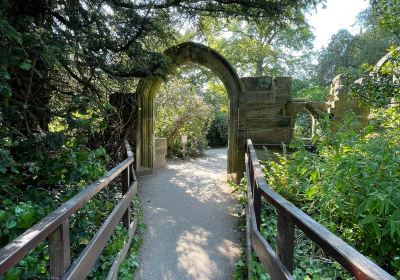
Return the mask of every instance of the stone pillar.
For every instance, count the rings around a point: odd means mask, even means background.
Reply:
[[[167,139],[165,138],[155,138],[154,141],[154,155],[153,168],[156,169],[162,168],[166,166],[167,145]]]
[[[346,114],[351,111],[356,115],[361,127],[365,127],[368,123],[368,117],[370,112],[370,108],[366,105],[362,104],[357,100],[349,97],[349,86],[345,79],[342,75],[337,75],[332,81],[330,93],[327,103],[328,108],[328,112],[332,117],[333,121],[340,122]]]

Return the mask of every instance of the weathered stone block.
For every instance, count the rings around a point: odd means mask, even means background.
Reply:
[[[277,105],[275,104],[255,103],[251,104],[248,104],[246,110],[247,114],[247,118],[272,118],[280,114],[280,113],[283,109],[284,105],[280,104]]]
[[[252,104],[267,103],[274,104],[275,102],[275,96],[273,91],[263,91],[261,92],[247,92],[247,104]]]
[[[272,77],[266,76],[262,77],[247,77],[241,78],[241,80],[244,86],[245,91],[270,91],[272,88],[272,84],[273,82]]]
[[[332,109],[333,108],[356,108],[360,106],[359,102],[355,100],[338,100],[330,103]]]
[[[275,95],[275,99],[274,99],[276,104],[284,104],[289,103],[291,99],[290,95]]]
[[[154,143],[155,141],[154,147],[155,145],[154,159],[153,164],[153,168],[156,169],[161,168],[166,166],[167,145],[167,139],[165,138],[155,138]]]
[[[274,82],[274,83],[277,88],[286,90],[289,94],[290,96],[290,91],[291,87],[292,79],[291,77],[275,77]]]
[[[252,131],[256,130],[260,130],[272,128],[276,128],[289,127],[291,126],[291,117],[278,117],[274,118],[247,118],[246,127],[247,129]]]
[[[270,129],[260,130],[251,131],[247,131],[246,134],[247,138],[252,139],[252,140],[254,144],[278,144],[284,142],[284,143],[288,143],[290,142],[292,133],[290,128],[274,128]]]

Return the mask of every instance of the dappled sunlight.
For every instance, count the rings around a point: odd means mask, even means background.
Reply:
[[[205,157],[199,159],[187,161],[177,161],[169,163],[167,168],[176,171],[176,175],[170,178],[169,182],[180,188],[183,188],[186,193],[196,198],[201,202],[213,201],[219,203],[225,200],[225,196],[230,196],[230,191],[227,185],[225,173],[220,170],[225,168],[227,158],[225,149],[218,149],[208,151]],[[226,187],[220,189],[219,192],[215,192],[215,184],[220,184]],[[186,170],[191,170],[191,172],[186,172]]]
[[[145,234],[140,257],[142,261],[135,279],[225,279],[227,275],[232,275],[234,261],[240,256],[240,248],[236,228],[236,218],[233,213],[236,203],[226,181],[226,149],[214,149],[207,152],[204,157],[190,160],[176,160],[168,162],[167,167],[159,170],[151,176],[147,176],[141,183],[140,194],[143,200],[143,218],[149,229]]]
[[[218,269],[217,264],[210,259],[209,253],[205,248],[208,242],[208,238],[211,233],[202,228],[198,228],[192,231],[187,231],[182,234],[179,238],[177,242],[176,250],[178,257],[178,268],[184,270],[186,274],[195,279],[209,279],[213,278],[213,271]]]
[[[218,252],[222,255],[232,259],[232,263],[233,261],[234,260],[230,257],[233,255],[238,255],[240,254],[240,250],[237,247],[235,243],[232,240],[224,239],[222,241],[217,247]]]

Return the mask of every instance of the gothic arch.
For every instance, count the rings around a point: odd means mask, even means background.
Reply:
[[[244,170],[244,156],[245,146],[244,127],[245,125],[244,108],[239,101],[244,100],[243,95],[243,86],[235,70],[226,59],[214,50],[202,44],[191,42],[186,42],[170,48],[164,52],[170,58],[173,68],[177,68],[183,65],[192,63],[201,65],[209,69],[218,76],[223,83],[227,91],[230,103],[229,143],[228,146],[228,174],[237,174],[240,178]],[[154,128],[155,98],[163,79],[159,76],[155,75],[149,78],[142,79],[139,83],[137,90],[137,94],[139,102],[138,131],[136,142],[137,166],[138,170],[152,170],[153,166],[154,144]]]

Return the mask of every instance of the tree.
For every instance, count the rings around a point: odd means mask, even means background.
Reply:
[[[400,39],[400,28],[399,30],[400,23],[400,0],[371,0],[371,5],[374,13],[378,19],[380,24],[395,34]]]
[[[312,49],[312,45],[313,35],[310,27],[306,21],[302,9],[292,14],[290,18],[275,21],[271,19],[267,19],[259,22],[253,23],[237,20],[218,21],[208,18],[203,18],[200,24],[200,28],[203,32],[204,39],[206,43],[220,52],[231,62],[242,76],[247,75],[261,76],[264,75],[302,75],[296,65],[306,62],[310,55],[307,50]],[[299,52],[305,52],[301,56]]]
[[[183,69],[165,83],[158,94],[156,100],[157,107],[155,127],[155,132],[158,137],[163,137],[167,139],[168,149],[168,155],[182,156],[182,149],[181,136],[184,135],[188,136],[188,149],[185,156],[195,156],[202,155],[206,149],[208,144],[206,138],[206,134],[208,130],[213,113],[200,93],[203,83],[192,83],[191,78],[201,76],[198,71],[194,71],[188,67],[183,67]]]
[[[345,73],[349,74],[355,78],[361,77],[362,73],[361,67],[364,63],[372,65],[377,63],[380,58],[386,53],[388,48],[392,45],[400,42],[398,38],[381,26],[375,12],[371,9],[367,9],[358,15],[357,23],[360,27],[360,32],[354,35],[346,30],[340,30],[332,37],[327,47],[322,49],[318,57],[318,63],[316,77],[319,84],[325,85],[329,84],[334,77],[340,73]]]
[[[342,29],[333,35],[327,47],[323,48],[318,58],[318,67],[316,75],[317,80],[324,85],[329,84],[334,77],[344,68],[349,69],[358,69],[359,65],[353,64],[352,57],[354,45],[354,37],[349,31]]]
[[[0,28],[2,32],[1,51],[2,70],[0,79],[4,102],[2,101],[3,123],[13,127],[25,137],[39,131],[47,131],[49,121],[56,115],[66,116],[70,111],[75,111],[85,104],[85,99],[89,97],[100,99],[108,94],[118,92],[133,92],[132,79],[149,76],[157,69],[162,72],[168,68],[168,63],[160,50],[171,44],[176,35],[174,22],[191,19],[195,20],[200,16],[205,16],[250,19],[273,19],[290,18],[292,13],[306,7],[315,6],[320,0],[273,1],[223,0],[206,1],[202,0],[151,1],[97,0],[88,2],[76,0],[68,1],[11,1],[4,1],[0,11]],[[74,106],[61,112],[49,107],[49,102],[52,98],[63,99]]]

